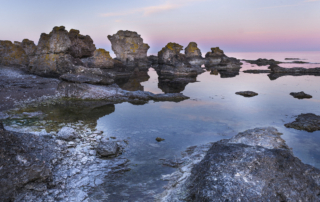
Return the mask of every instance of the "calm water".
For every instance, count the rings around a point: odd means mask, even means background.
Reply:
[[[166,182],[161,181],[161,175],[169,173],[175,170],[161,165],[159,158],[175,158],[189,146],[201,144],[231,137],[245,130],[257,127],[273,126],[283,133],[283,137],[289,146],[293,148],[294,154],[307,164],[320,168],[320,131],[312,133],[285,128],[283,124],[291,122],[301,113],[314,113],[320,116],[320,77],[314,76],[284,76],[274,80],[270,80],[267,74],[249,74],[241,72],[234,78],[222,78],[218,75],[210,75],[210,71],[197,76],[197,82],[187,84],[183,93],[191,99],[177,103],[171,102],[150,102],[144,105],[133,105],[129,103],[116,104],[114,108],[105,115],[101,114],[95,119],[93,125],[99,130],[103,130],[105,136],[114,136],[118,138],[129,138],[129,146],[123,156],[129,159],[131,170],[116,179],[104,179],[105,183],[95,189],[90,191],[92,199],[104,200],[101,197],[102,193],[108,195],[108,201],[150,201],[153,194],[161,192]],[[284,61],[284,58],[300,58],[307,62],[320,63],[320,52],[290,52],[286,53],[227,53],[228,56],[244,59],[251,59],[266,58]],[[140,83],[144,90],[156,93],[163,93],[158,87],[158,76],[154,70],[150,69],[148,73],[150,78],[146,81]],[[297,100],[288,93],[301,91],[313,95],[312,99]],[[257,92],[258,96],[251,98],[246,98],[235,94],[235,92],[249,90]],[[285,67],[320,67],[320,64],[284,64]],[[260,67],[246,63],[241,70],[250,69],[265,69],[268,67]],[[156,136],[166,140],[159,143],[155,141]]]

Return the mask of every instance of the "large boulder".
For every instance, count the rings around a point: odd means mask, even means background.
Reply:
[[[188,155],[189,163],[185,163],[173,174],[165,177],[173,179],[169,183],[168,190],[161,196],[163,201],[177,202],[178,201],[242,201],[246,202],[255,201],[320,201],[320,170],[304,163],[294,156],[291,150],[282,138],[280,133],[274,128],[268,127],[266,128],[257,128],[240,133],[230,140],[223,140],[213,143],[211,147],[201,161],[199,161],[199,155],[191,155],[196,149],[187,151]]]
[[[148,44],[144,43],[143,44],[143,40],[140,35],[137,34],[137,32],[128,31],[124,31],[120,30],[116,34],[112,35],[108,35],[108,39],[109,39],[112,45],[112,49],[116,55],[117,59],[118,59],[127,66],[146,66],[148,61],[147,56],[147,52],[149,48],[150,48]]]
[[[27,67],[29,62],[29,60],[28,56],[25,51],[21,46],[19,42],[18,44],[16,43],[14,44],[10,41],[4,41],[0,40],[0,65],[7,66]]]
[[[73,70],[75,65],[83,64],[82,63],[79,58],[83,58],[93,56],[93,52],[95,51],[95,46],[91,38],[87,36],[80,35],[78,30],[70,30],[70,32],[66,31],[64,26],[59,27],[54,27],[52,31],[48,34],[42,33],[37,47],[36,49],[35,56],[31,57],[29,67],[30,72],[41,76],[58,77],[63,74],[69,72]]]
[[[81,59],[81,60],[84,65],[85,66],[89,68],[95,68],[106,69],[113,68],[115,63],[113,59],[111,57],[109,53],[109,52],[104,49],[99,49],[95,50],[92,57],[85,58]]]

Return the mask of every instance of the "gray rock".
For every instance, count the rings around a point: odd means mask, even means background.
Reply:
[[[58,132],[57,137],[59,139],[61,139],[66,141],[70,141],[77,138],[79,136],[77,132],[72,128],[68,127],[64,127]]]
[[[255,64],[259,66],[274,65],[280,64],[282,62],[276,61],[273,59],[264,59],[260,58],[256,60],[243,60],[251,64]]]
[[[114,68],[114,61],[111,57],[109,53],[109,52],[104,49],[98,49],[96,50],[95,50],[92,57],[85,58],[81,59],[81,60],[84,65],[85,66],[89,68],[96,68],[105,69]]]
[[[101,140],[96,149],[97,154],[101,156],[102,157],[112,157],[117,156],[122,153],[122,149],[118,144],[116,141],[110,141],[106,139],[101,139]]]
[[[316,73],[320,74],[320,67],[314,68],[304,68],[300,67],[288,68],[284,68],[277,65],[270,65],[268,68],[274,73],[290,73],[301,74]]]
[[[312,113],[307,113],[305,114],[300,114],[296,119],[294,122],[285,124],[285,127],[289,128],[293,128],[299,130],[304,130],[309,132],[313,132],[319,130],[320,130],[320,116],[318,116]]]
[[[32,41],[28,39],[24,39],[21,44],[21,47],[25,50],[26,54],[30,57],[30,56],[34,56],[35,54],[36,49],[36,45],[35,45],[34,41]]]
[[[143,44],[143,40],[140,35],[137,34],[137,32],[128,31],[124,31],[120,30],[116,34],[112,35],[108,35],[108,39],[109,39],[112,45],[112,49],[116,55],[117,59],[118,59],[124,64],[127,66],[146,66],[148,61],[147,56],[147,52],[149,48],[150,48],[148,44],[144,43]]]
[[[308,99],[312,98],[312,96],[303,92],[304,91],[299,92],[293,92],[289,94],[291,95],[295,98],[300,99]]]
[[[158,64],[158,56],[153,55],[149,55],[151,56],[148,56],[148,60],[151,65],[155,65]]]
[[[235,93],[235,94],[241,95],[245,97],[253,97],[258,95],[259,94],[252,91],[240,91]]]
[[[186,67],[190,67],[190,64],[188,63],[186,55],[185,55],[179,52],[182,50],[183,50],[183,46],[180,45],[176,43],[172,43],[170,42],[160,51],[158,53],[158,63],[162,65],[171,66],[172,66],[178,69],[182,69]]]
[[[29,63],[29,59],[28,56],[23,48],[18,44],[19,45],[14,44],[10,41],[4,41],[0,40],[0,65],[7,66],[27,67]]]
[[[71,46],[69,47],[68,52],[75,58],[81,58],[90,57],[94,55],[94,50],[95,52],[96,48],[90,36],[86,35],[87,36],[81,35],[79,30],[71,29],[68,34],[69,38],[71,42]]]
[[[159,197],[161,201],[168,201],[172,202],[185,201],[272,201],[319,201],[320,187],[320,170],[309,165],[303,164],[298,158],[294,157],[291,151],[278,134],[277,129],[268,127],[270,128],[259,128],[246,131],[230,140],[223,140],[213,143],[203,159],[198,164],[192,150],[187,151],[189,158],[193,159],[194,166],[190,163],[179,166],[179,171],[165,177],[169,182],[166,191]],[[191,172],[188,171],[191,166],[192,168]],[[267,139],[267,144],[264,143]],[[243,144],[248,143],[249,145]]]
[[[206,60],[207,60],[206,63],[208,65],[217,65],[222,61],[222,57],[223,57],[227,56],[225,55],[223,50],[222,50],[218,47],[213,47],[215,48],[211,48],[211,52],[207,52],[205,56]]]

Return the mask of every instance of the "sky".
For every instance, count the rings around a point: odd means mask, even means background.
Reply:
[[[196,42],[203,53],[208,52],[210,48],[218,46],[226,52],[259,52],[282,51],[320,51],[320,0],[117,0],[94,0],[90,1],[78,0],[0,0],[0,40],[22,41],[25,37],[32,40],[37,44],[41,33],[49,33],[54,26],[65,26],[67,30],[78,29],[81,34],[91,36],[97,48],[103,48],[112,52],[110,43],[107,36],[114,34],[119,30],[137,31],[150,47],[148,54],[155,54],[169,42],[175,42],[186,47],[190,41]]]

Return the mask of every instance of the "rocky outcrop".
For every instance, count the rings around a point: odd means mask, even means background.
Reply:
[[[257,128],[240,133],[233,138],[219,141],[210,145],[212,147],[206,152],[206,147],[193,147],[188,149],[184,155],[184,163],[180,165],[178,170],[170,175],[164,175],[163,179],[169,180],[167,190],[159,197],[159,201],[168,201],[172,202],[185,201],[292,201],[319,201],[320,187],[320,170],[309,165],[302,163],[298,158],[294,157],[292,152],[281,137],[279,132],[274,128],[268,127],[266,128]],[[207,154],[202,158],[204,151]]]
[[[116,55],[117,59],[118,59],[124,64],[127,66],[135,66],[144,67],[146,66],[148,61],[147,56],[147,52],[149,48],[150,48],[148,44],[144,43],[143,44],[143,40],[140,35],[137,34],[137,32],[128,31],[124,31],[120,30],[116,34],[112,35],[108,35],[108,39],[109,39],[112,45],[112,49]]]
[[[304,68],[300,67],[290,68],[284,68],[277,65],[270,65],[268,68],[274,73],[292,74],[310,74],[308,73],[315,74],[320,74],[320,67],[314,68]]]
[[[305,113],[307,114],[300,114],[296,119],[294,122],[285,124],[285,127],[289,128],[293,128],[299,130],[304,130],[309,132],[313,132],[319,130],[320,130],[320,116],[310,113]]]
[[[223,50],[222,50],[218,47],[213,47],[215,48],[211,48],[211,52],[207,52],[205,56],[206,60],[206,64],[209,65],[217,65],[221,62],[223,57],[226,57],[226,55],[225,55]]]
[[[42,33],[35,53],[35,56],[31,58],[30,62],[29,67],[30,72],[41,76],[58,77],[63,74],[70,72],[74,70],[74,66],[81,64],[80,58],[92,56],[95,49],[92,39],[88,36],[79,35],[79,31],[75,30],[66,31],[64,26],[59,27],[54,27],[52,31],[48,34]]]
[[[109,52],[104,49],[98,49],[96,50],[95,50],[92,57],[85,58],[81,59],[82,62],[84,66],[90,68],[94,68],[107,69],[114,68],[114,61],[111,57]]]
[[[245,97],[253,97],[258,95],[259,94],[252,91],[240,91],[235,93],[235,94],[241,95]]]
[[[29,63],[29,59],[28,56],[25,51],[21,46],[21,43],[15,44],[14,44],[10,41],[4,41],[0,40],[0,65],[5,66],[12,66],[23,67],[27,67]]]
[[[308,99],[312,98],[312,96],[303,92],[304,91],[299,92],[293,92],[289,94],[291,95],[295,98],[300,99]]]

